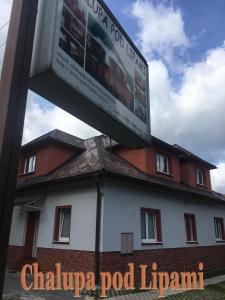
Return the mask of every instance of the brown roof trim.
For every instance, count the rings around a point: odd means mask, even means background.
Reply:
[[[73,182],[75,179],[78,183],[84,180],[94,180],[98,177],[103,177],[105,176],[113,178],[122,179],[122,180],[130,183],[131,182],[142,184],[149,187],[153,187],[160,191],[172,191],[178,193],[185,194],[189,196],[194,196],[201,199],[205,198],[211,200],[215,200],[224,204],[225,204],[225,198],[224,196],[214,192],[207,192],[198,190],[188,187],[181,185],[175,187],[175,186],[164,184],[158,182],[154,182],[139,178],[131,177],[127,175],[120,174],[105,170],[101,170],[99,171],[95,171],[91,173],[88,173],[67,178],[53,179],[55,180],[47,181],[18,185],[17,188],[17,192],[33,189],[39,187],[46,187],[46,186],[59,184],[67,182]]]

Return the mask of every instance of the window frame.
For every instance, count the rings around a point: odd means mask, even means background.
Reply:
[[[24,175],[30,174],[35,172],[37,157],[37,155],[35,154],[28,156],[25,158],[23,172]],[[32,164],[32,169],[30,169],[30,167]]]
[[[70,243],[71,222],[72,218],[72,205],[68,205],[64,206],[56,206],[55,211],[54,232],[53,230],[53,243],[57,243],[68,244]],[[70,221],[69,236],[65,238],[61,237],[62,223],[61,219],[62,217],[62,211],[67,209],[70,209]]]
[[[156,168],[157,172],[167,175],[170,175],[171,174],[170,169],[170,157],[167,155],[163,153],[157,152],[156,155]],[[161,157],[166,158],[166,163],[167,161],[166,166],[168,171],[166,172],[162,170],[160,170],[164,168],[160,168],[161,162]]]
[[[162,244],[162,236],[161,217],[161,212],[159,209],[141,208],[141,215],[140,213],[141,219],[140,218],[141,224],[141,242],[143,245],[150,244]],[[142,215],[145,214],[145,223],[146,229],[145,227],[146,235],[147,238],[148,234],[148,215],[150,214],[154,214],[155,218],[155,225],[154,223],[155,229],[155,239],[144,238],[143,240],[142,235]]]
[[[224,222],[223,218],[219,217],[214,217],[214,224],[215,234],[216,240],[217,242],[221,242],[225,241],[225,233],[224,226]],[[219,238],[217,237],[217,233],[216,222],[220,222],[221,230],[221,238]]]
[[[196,169],[196,181],[197,185],[201,186],[205,186],[205,171],[203,169],[197,168]],[[203,174],[200,176],[202,177],[201,180],[202,178],[202,183],[200,183],[200,182],[199,178],[200,180],[199,174],[199,173]]]
[[[185,227],[186,233],[186,243],[198,243],[197,227],[196,220],[196,215],[194,214],[189,213],[185,213],[184,216]],[[193,229],[192,227],[191,225],[193,225]],[[191,219],[191,224],[190,222]]]

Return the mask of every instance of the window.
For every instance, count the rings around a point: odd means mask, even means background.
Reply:
[[[141,238],[143,243],[153,243],[162,242],[161,229],[161,224],[160,211],[158,210],[146,209],[142,209],[141,212]]]
[[[197,169],[196,174],[196,178],[198,186],[199,185],[204,185],[204,171],[199,169]]]
[[[163,155],[161,154],[157,154],[157,171],[160,172],[164,173],[169,174],[169,160],[168,156]]]
[[[25,160],[24,169],[24,174],[28,174],[31,173],[35,171],[36,160],[36,156],[34,155],[29,157],[28,156]]]
[[[195,215],[191,214],[186,214],[184,215],[186,228],[187,242],[197,242],[197,237],[196,224]]]
[[[121,233],[121,254],[132,254],[133,252],[133,233]]]
[[[216,240],[220,241],[225,240],[224,224],[224,223],[222,218],[214,218],[214,222],[215,230]]]
[[[70,236],[71,215],[71,206],[67,206],[63,207],[56,207],[55,219],[54,236],[54,241],[59,242],[69,242]]]

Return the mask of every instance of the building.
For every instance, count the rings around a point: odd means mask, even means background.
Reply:
[[[24,263],[37,260],[42,271],[54,270],[54,263],[61,262],[64,269],[68,271],[112,271],[127,271],[127,263],[135,263],[138,277],[138,265],[143,264],[151,264],[157,261],[159,269],[169,271],[196,270],[198,262],[203,262],[206,270],[225,268],[225,234],[224,229],[225,207],[225,197],[211,190],[210,171],[216,167],[177,145],[170,145],[152,136],[152,146],[144,149],[127,149],[103,136],[83,140],[58,130],[54,130],[22,147],[14,212],[11,231],[8,261],[8,268],[19,269]]]

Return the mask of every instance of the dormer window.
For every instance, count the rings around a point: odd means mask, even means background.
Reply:
[[[204,183],[204,171],[200,169],[197,169],[196,172],[196,180],[198,185],[202,185],[203,187]]]
[[[24,174],[34,173],[33,172],[35,171],[36,159],[36,155],[32,155],[34,156],[30,156],[25,159],[24,170]]]
[[[157,171],[162,173],[169,174],[169,157],[165,155],[159,154],[157,154]]]

